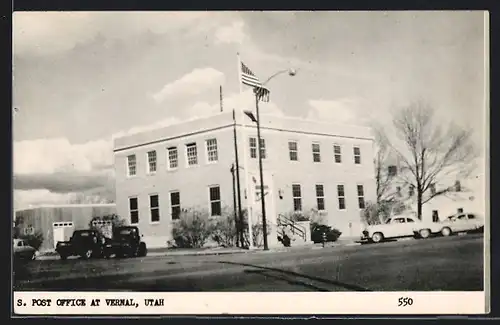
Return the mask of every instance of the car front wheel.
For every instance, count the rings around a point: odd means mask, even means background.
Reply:
[[[420,237],[424,239],[429,237],[430,235],[430,230],[428,229],[421,229],[419,233]]]
[[[92,257],[93,253],[94,252],[90,249],[88,249],[88,251],[87,249],[83,255],[84,258],[86,259],[90,259]]]
[[[382,241],[384,237],[382,233],[376,232],[378,233],[373,234],[372,239],[373,242],[378,243]]]
[[[451,229],[447,227],[446,227],[442,229],[441,234],[446,237],[446,236],[450,236],[451,234]]]

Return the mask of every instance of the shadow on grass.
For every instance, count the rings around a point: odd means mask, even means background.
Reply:
[[[251,264],[231,262],[227,261],[221,261],[218,263],[226,264],[246,266],[266,271],[271,271],[287,275],[310,280],[325,284],[337,286],[352,291],[360,291],[364,292],[371,291],[369,289],[355,285],[341,282],[340,281],[330,280],[298,273],[291,271],[274,268],[270,267],[260,266]],[[309,284],[298,280],[293,280],[294,284],[298,284],[312,288],[315,290],[324,291],[330,291],[332,290],[323,289]],[[245,272],[258,273],[254,270],[246,270]],[[269,273],[263,273],[263,275],[277,278],[275,276],[270,276]],[[281,277],[279,278],[289,282],[290,280]]]

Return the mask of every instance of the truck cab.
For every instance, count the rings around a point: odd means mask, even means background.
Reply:
[[[99,231],[95,230],[88,229],[84,230],[75,230],[69,241],[59,241],[56,246],[56,251],[62,260],[66,259],[70,256],[79,256],[85,259],[96,257],[109,257],[111,252],[111,245],[110,240],[101,235]]]
[[[113,229],[113,251],[117,257],[143,257],[147,255],[147,248],[146,243],[141,240],[141,235],[138,227],[134,226],[121,226]]]

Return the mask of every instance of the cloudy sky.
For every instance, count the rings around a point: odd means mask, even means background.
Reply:
[[[165,12],[53,12],[15,12],[13,28],[13,105],[18,108],[13,120],[15,205],[19,208],[29,204],[66,202],[81,193],[96,198],[113,198],[112,137],[159,127],[187,119],[213,114],[219,110],[219,85],[223,86],[226,108],[252,104],[250,92],[239,94],[236,52],[240,52],[242,60],[262,79],[279,70],[294,67],[299,71],[294,78],[283,76],[270,82],[271,102],[262,106],[263,113],[358,124],[389,121],[391,110],[422,98],[438,110],[440,116],[475,130],[474,140],[482,146],[485,116],[484,19],[481,12]]]

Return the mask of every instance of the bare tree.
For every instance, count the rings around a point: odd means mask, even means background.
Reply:
[[[390,165],[389,162],[390,149],[385,139],[383,131],[378,127],[374,127],[375,139],[375,153],[374,164],[375,168],[376,190],[376,204],[383,204],[388,202],[392,202],[394,198],[391,192],[391,185],[393,180],[393,176],[388,171]]]
[[[422,206],[430,200],[451,190],[455,181],[459,177],[466,177],[470,172],[477,153],[471,140],[471,131],[459,127],[451,122],[447,124],[437,120],[434,110],[426,104],[420,101],[411,104],[394,114],[393,123],[395,134],[390,140],[385,132],[381,134],[381,140],[397,158],[399,167],[398,178],[402,180],[405,185],[413,186],[417,196],[417,218],[422,219]],[[436,184],[443,184],[452,179],[452,184],[436,189]]]

